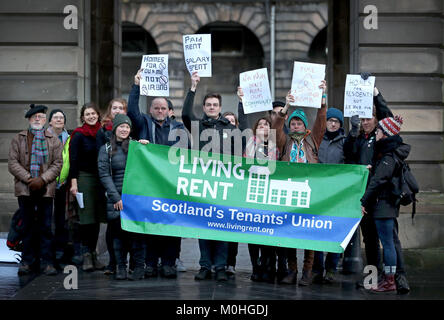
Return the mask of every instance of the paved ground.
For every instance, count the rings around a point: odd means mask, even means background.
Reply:
[[[199,253],[197,239],[182,239],[182,259],[188,268],[188,272],[180,273],[177,279],[166,279],[160,278],[137,281],[118,281],[104,275],[100,272],[86,273],[78,270],[78,290],[66,290],[63,285],[66,275],[60,272],[57,276],[52,277],[37,275],[17,277],[17,264],[0,264],[0,299],[19,300],[150,300],[284,300],[415,300],[444,300],[444,274],[442,274],[444,257],[444,248],[421,250],[406,250],[405,256],[410,284],[412,291],[409,295],[376,295],[355,288],[355,282],[360,275],[338,275],[337,282],[331,285],[313,285],[309,287],[289,286],[276,284],[256,283],[249,280],[250,272],[250,265],[248,252],[246,244],[240,244],[239,249],[236,277],[225,283],[218,283],[212,280],[198,282],[193,279],[198,267],[198,259]],[[298,261],[302,263],[302,250],[298,250]],[[107,260],[105,255],[100,259]]]

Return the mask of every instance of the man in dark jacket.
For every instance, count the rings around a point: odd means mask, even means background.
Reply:
[[[9,172],[14,176],[15,184],[15,194],[18,198],[19,208],[24,225],[23,251],[21,264],[18,271],[19,276],[31,273],[31,266],[38,265],[40,260],[40,267],[46,275],[53,275],[58,274],[53,265],[54,259],[51,246],[53,238],[51,227],[53,208],[53,202],[56,186],[56,179],[60,174],[63,162],[62,157],[63,145],[56,135],[44,129],[47,107],[42,105],[35,106],[33,103],[30,110],[25,115],[29,122],[28,130],[19,132],[12,140],[9,152],[8,165]],[[40,249],[36,251],[36,244]]]
[[[131,119],[135,133],[134,136],[141,140],[147,140],[151,143],[184,148],[189,148],[189,142],[188,135],[182,123],[171,119],[168,115],[168,102],[166,98],[162,97],[157,97],[152,100],[150,108],[150,114],[144,114],[139,111],[140,82],[141,76],[141,70],[139,70],[134,79],[134,84],[130,93],[128,101],[128,110],[127,115]],[[157,266],[159,256],[162,262],[162,267],[160,271],[161,276],[168,278],[174,278],[178,275],[175,267],[177,252],[179,252],[181,237],[175,237],[152,235],[147,235],[146,270],[145,277],[156,277],[158,273]]]
[[[327,121],[326,130],[319,148],[318,155],[319,163],[340,164],[344,164],[344,157],[343,146],[346,138],[343,126],[344,117],[341,111],[335,108],[328,108],[326,116]],[[330,252],[327,253],[325,261],[325,277],[323,276],[324,270],[324,253],[316,250],[314,254],[313,273],[313,282],[316,283],[333,283],[339,259],[339,254]]]
[[[375,222],[377,232],[383,246],[384,274],[383,279],[373,291],[378,292],[386,292],[398,290],[401,293],[406,293],[408,285],[404,275],[399,275],[395,285],[395,275],[399,264],[403,265],[402,249],[399,242],[396,219],[399,215],[399,204],[396,199],[392,194],[393,185],[391,183],[392,178],[399,172],[399,167],[397,159],[404,161],[407,157],[410,151],[410,145],[404,144],[399,134],[400,128],[403,122],[401,117],[396,116],[394,117],[389,117],[379,121],[376,133],[375,153],[376,159],[370,175],[369,183],[366,191],[361,200],[363,214],[371,219]],[[400,248],[395,248],[397,242]]]
[[[229,120],[223,117],[221,113],[222,107],[221,95],[215,93],[206,95],[203,102],[203,109],[204,115],[202,119],[199,119],[194,115],[193,108],[195,92],[200,79],[197,72],[194,72],[191,77],[191,87],[185,100],[182,116],[185,125],[192,135],[193,144],[195,148],[203,151],[220,153],[233,154],[242,155],[242,142],[237,147],[233,144],[235,140],[231,133],[237,128],[231,124]],[[216,281],[227,281],[227,276],[225,272],[225,267],[227,263],[228,247],[227,242],[211,240],[199,239],[199,245],[201,256],[199,263],[201,267],[200,271],[195,277],[196,280],[211,279],[211,266],[215,265],[216,277]],[[211,139],[207,140],[206,136]]]

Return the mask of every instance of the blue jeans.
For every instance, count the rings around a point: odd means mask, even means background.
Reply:
[[[24,228],[22,263],[26,265],[31,265],[41,259],[40,267],[45,267],[53,264],[53,258],[52,247],[53,235],[51,229],[53,206],[53,198],[38,196],[18,196],[18,202],[20,211],[23,218]]]
[[[383,260],[385,266],[397,266],[397,255],[395,247],[395,238],[396,234],[395,227],[395,218],[383,219],[378,219],[374,218],[378,235],[383,247]]]
[[[341,254],[328,252],[326,256],[325,263],[325,270],[329,271],[336,272],[340,255]],[[324,270],[324,252],[316,251],[314,253],[314,261],[312,271],[321,274],[323,274]]]
[[[211,270],[211,266],[214,265],[215,267],[215,271],[224,270],[227,263],[228,249],[228,243],[223,241],[209,240],[199,239],[199,245],[201,256],[199,262],[202,269]]]

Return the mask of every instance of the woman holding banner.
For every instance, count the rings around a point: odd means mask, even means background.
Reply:
[[[276,275],[279,283],[287,274],[286,259],[283,248],[264,245],[248,244],[248,248],[253,269],[250,279],[253,281],[262,281],[274,283]],[[255,123],[253,127],[253,136],[248,139],[243,155],[244,157],[271,160],[277,160],[279,153],[274,139],[270,135],[272,122],[270,117],[260,117]],[[243,130],[247,129],[247,125],[246,116],[244,112],[242,103],[243,93],[242,88],[238,87],[237,93],[239,98],[238,110],[240,129]],[[279,257],[278,270],[276,274],[276,253]]]
[[[128,116],[121,114],[117,114],[113,120],[112,133],[110,137],[110,141],[100,148],[98,159],[98,166],[99,176],[102,183],[106,190],[107,200],[107,208],[108,228],[112,236],[114,253],[116,259],[117,267],[115,279],[119,280],[123,280],[127,278],[127,254],[129,250],[133,256],[135,267],[130,279],[133,280],[139,280],[144,278],[145,242],[142,235],[127,232],[121,229],[120,218],[120,212],[123,208],[121,196],[126,165],[132,123]]]

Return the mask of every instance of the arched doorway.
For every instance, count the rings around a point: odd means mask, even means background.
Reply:
[[[212,34],[212,78],[202,78],[196,93],[194,110],[197,116],[202,116],[202,100],[206,93],[211,92],[216,92],[221,94],[222,98],[222,112],[230,111],[237,114],[238,99],[236,93],[236,89],[239,84],[239,73],[255,69],[264,67],[264,52],[261,44],[258,39],[251,30],[240,24],[231,22],[213,22],[202,27],[195,33]],[[185,88],[190,88],[190,79],[188,71],[186,71],[185,84]]]
[[[122,87],[122,94],[123,98],[127,99],[134,81],[134,76],[140,67],[143,54],[155,54],[159,53],[157,45],[151,35],[145,29],[134,23],[128,22],[122,22],[122,71],[121,75]],[[146,96],[140,96],[139,106],[142,106],[143,112],[146,112],[147,98]]]

